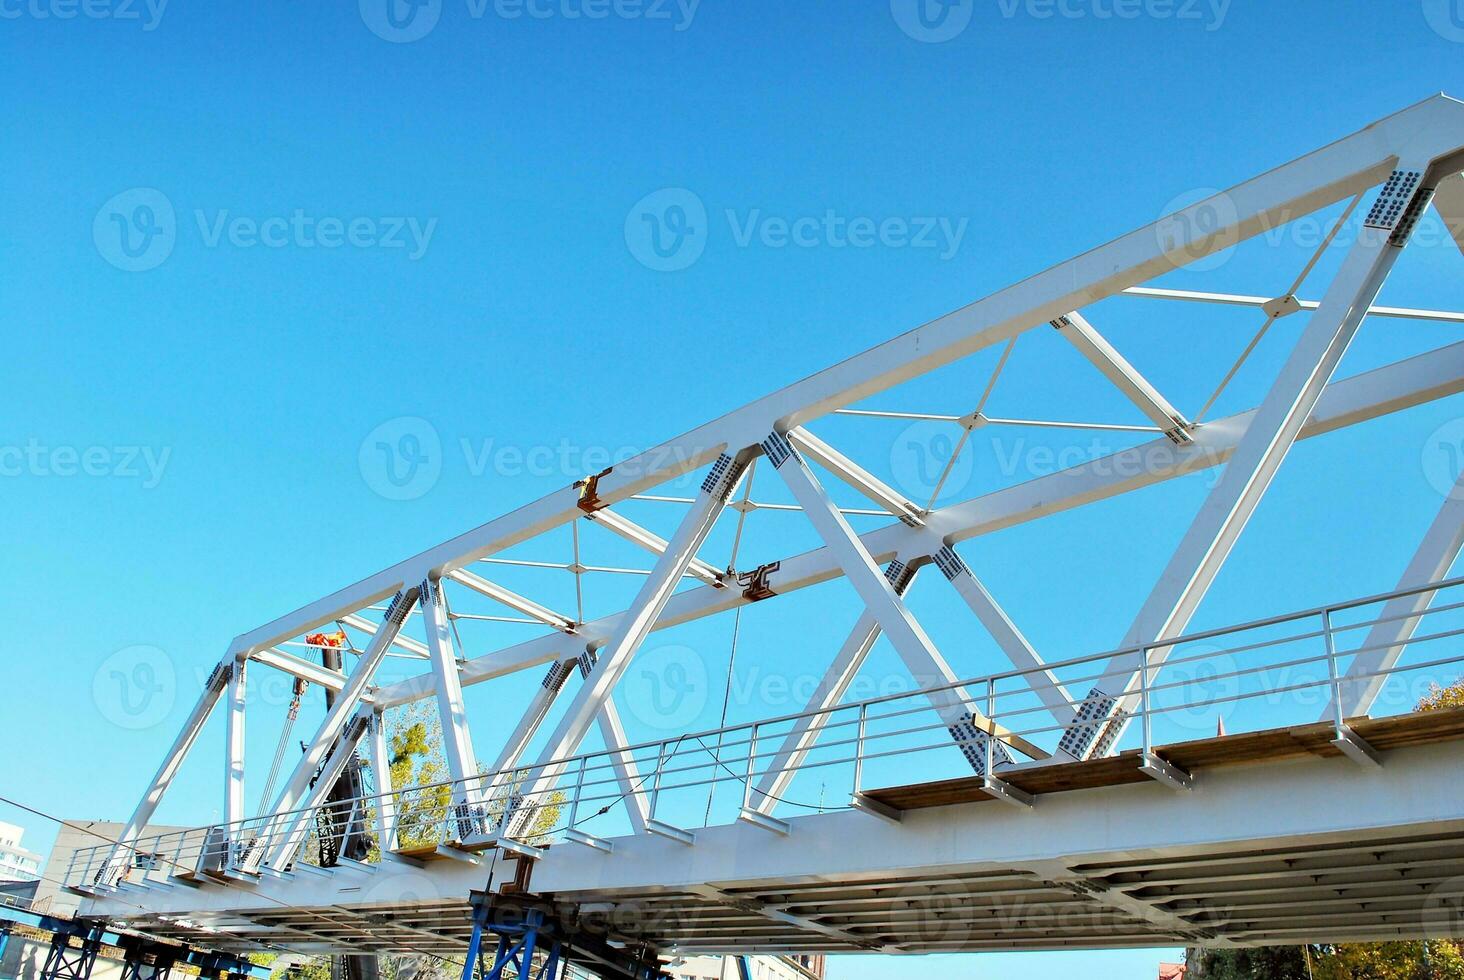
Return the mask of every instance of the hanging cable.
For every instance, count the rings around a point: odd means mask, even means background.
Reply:
[[[275,783],[278,777],[287,748],[291,732],[299,713],[302,697],[309,684],[297,677],[294,682],[293,696],[289,706],[286,722],[281,732],[280,738],[261,794],[261,807],[268,806]]]

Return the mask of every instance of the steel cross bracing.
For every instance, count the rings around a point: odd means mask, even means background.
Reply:
[[[235,638],[223,657],[95,881],[105,887],[122,881],[134,858],[128,850],[151,818],[216,705],[227,703],[224,814],[231,825],[244,817],[244,720],[251,663],[276,669],[335,692],[335,702],[250,839],[234,840],[225,871],[250,876],[298,871],[310,813],[359,750],[375,760],[378,834],[388,843],[401,831],[391,797],[382,712],[424,698],[436,698],[453,795],[449,846],[492,841],[530,853],[529,828],[543,796],[571,775],[568,765],[592,728],[601,732],[633,827],[690,845],[695,835],[654,819],[655,783],[677,752],[648,764],[633,753],[611,696],[650,633],[844,577],[865,607],[808,701],[808,715],[764,751],[769,765],[746,783],[745,814],[777,830],[773,810],[825,728],[876,641],[885,636],[989,792],[1019,806],[1029,801],[999,776],[1010,767],[1100,756],[1117,742],[1175,639],[1184,630],[1294,443],[1464,390],[1464,342],[1333,381],[1337,365],[1368,314],[1460,323],[1460,313],[1375,307],[1379,291],[1431,199],[1455,234],[1464,218],[1464,103],[1439,96],[922,326]],[[1151,423],[1154,440],[1052,474],[940,508],[920,505],[808,429],[817,420],[970,355],[1043,327],[1056,329]],[[1310,310],[1309,322],[1263,400],[1251,411],[1196,423],[1098,331],[1082,309],[1120,294],[1246,306],[1256,297],[1145,288],[1155,277],[1380,186],[1375,203],[1340,269],[1316,302],[1281,296],[1260,303],[1280,311]],[[1216,466],[1222,473],[1122,642],[1085,697],[1069,690],[955,548],[959,542]],[[579,521],[598,526],[653,557],[633,603],[621,612],[585,620],[483,576],[484,561]],[[904,600],[911,580],[932,563],[1007,657],[1049,721],[1050,738],[1031,737],[996,720],[984,691],[967,689]],[[757,568],[758,590],[737,588],[746,568],[722,567],[699,554],[725,508],[756,509],[731,500],[751,463],[764,455],[822,544]],[[1336,685],[1338,739],[1346,743],[1345,718],[1365,712],[1432,595],[1401,596]],[[517,671],[547,667],[548,674],[486,776],[481,777],[464,689]],[[493,601],[545,630],[541,636],[482,654],[459,649],[449,588]],[[611,509],[689,474],[704,475],[675,532],[662,537]],[[1459,504],[1451,497],[1400,580],[1400,593],[1443,577],[1461,545]],[[353,665],[338,673],[280,648],[335,622],[367,637]],[[888,526],[857,534],[813,465],[892,516]],[[392,652],[427,660],[429,669],[409,680],[378,684],[377,669]],[[421,616],[425,643],[402,634],[411,616]],[[968,430],[987,421],[979,410],[956,418]],[[1155,779],[1183,782],[1153,759]],[[531,762],[521,758],[537,737],[542,746]],[[540,730],[557,707],[560,716],[550,731]],[[1219,227],[1197,218],[1226,215]]]

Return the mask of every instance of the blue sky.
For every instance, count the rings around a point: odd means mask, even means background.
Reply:
[[[1464,95],[1464,11],[1457,0],[1176,1],[1004,0],[920,11],[901,0],[595,3],[591,0],[437,0],[406,20],[366,0],[323,4],[0,0],[1,166],[0,300],[4,564],[10,586],[0,598],[0,718],[29,750],[0,753],[2,790],[71,817],[124,818],[206,672],[234,635],[581,476],[603,455],[654,443],[1192,201],[1201,189],[1227,187],[1441,90]],[[1210,626],[1389,587],[1438,504],[1425,447],[1462,407],[1449,400],[1299,448],[1196,623]],[[1177,519],[1154,522],[1151,496],[973,543],[968,552],[1039,647],[1067,656],[1114,646],[1205,489],[1183,480],[1161,498]],[[1186,411],[1194,412],[1256,324],[1206,310],[1177,325],[1168,305],[1128,301],[1109,333]],[[992,407],[1019,417],[1121,419],[1125,406],[1043,336],[1015,355]],[[942,958],[945,976],[1150,976],[1159,952]],[[139,646],[159,650],[178,690],[144,725],[120,725],[103,704],[116,656]],[[1171,282],[1266,294],[1282,292],[1308,252],[1281,241]],[[1401,305],[1461,308],[1457,250],[1410,249],[1383,298]],[[1370,325],[1343,366],[1345,375],[1455,339],[1444,325]],[[926,480],[902,428],[839,429],[825,429],[915,493]],[[1217,405],[1216,415],[1253,405],[1303,318],[1284,321]],[[886,397],[883,406],[960,414],[972,407],[949,392],[989,373],[995,352],[958,377]],[[430,487],[395,488],[373,457],[376,443],[423,448],[439,460]],[[1010,473],[967,464],[943,502],[1032,473],[1031,449],[1061,447],[1043,433],[1013,447]],[[199,824],[216,816],[216,765],[191,767],[166,819]],[[742,672],[776,669],[782,615],[770,612],[744,626]],[[687,636],[717,690],[727,657],[726,624]],[[899,976],[911,966],[864,958],[839,964],[839,977]],[[960,673],[991,667],[977,640],[951,640]],[[42,851],[54,832],[43,821],[0,809]],[[760,531],[771,546],[808,540],[792,526]],[[706,230],[694,254],[669,248],[687,227]],[[733,706],[747,718],[791,709],[765,700]],[[274,741],[262,725],[250,740],[256,760]],[[827,608],[853,616],[851,596],[830,593]],[[695,718],[714,725],[720,703],[709,696]],[[835,636],[799,669],[819,672]],[[593,597],[613,609],[618,583]]]

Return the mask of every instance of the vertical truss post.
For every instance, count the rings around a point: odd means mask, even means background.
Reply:
[[[1432,591],[1421,591],[1389,600],[1378,613],[1378,621],[1368,632],[1337,690],[1332,693],[1334,702],[1340,697],[1340,704],[1329,704],[1321,720],[1331,720],[1334,713],[1345,719],[1368,714],[1387,680],[1386,672],[1395,667],[1436,593]],[[1464,544],[1464,474],[1461,474],[1399,580],[1394,591],[1400,592],[1417,589],[1446,577]]]
[[[372,712],[370,720],[370,763],[374,777],[377,813],[378,849],[384,853],[393,851],[398,847],[397,834],[398,818],[391,766],[391,754],[384,712],[377,710]]]
[[[1025,637],[953,548],[947,545],[934,555],[935,563],[1015,667],[1022,672],[1022,677],[1060,725],[1069,723],[1074,719],[1073,700],[1056,676],[1046,668],[1043,661]]]
[[[619,621],[612,638],[549,739],[527,781],[523,796],[527,806],[511,823],[506,813],[503,825],[511,835],[529,822],[537,798],[548,790],[559,774],[559,767],[549,763],[574,752],[655,623],[739,483],[750,456],[744,452],[735,457],[723,453],[713,465],[692,505],[642,586],[632,606]]]
[[[888,577],[881,571],[804,460],[783,435],[774,431],[761,446],[874,618],[889,639],[921,688],[941,688],[930,692],[930,700],[976,773],[986,774],[982,742],[994,728],[989,719],[973,708],[970,695],[956,685],[957,677],[904,604]],[[1001,764],[1012,761],[1004,745],[995,751]],[[1028,746],[1034,753],[1043,754],[1034,746]]]
[[[1418,186],[1423,168],[1398,170],[1387,185],[1301,337],[1254,416],[1218,482],[1205,501],[1136,618],[1122,646],[1128,651],[1111,658],[1102,677],[1078,710],[1079,723],[1065,732],[1058,750],[1072,759],[1105,755],[1121,736],[1136,702],[1134,688],[1143,657],[1137,651],[1148,644],[1147,657],[1157,665],[1167,657],[1169,649],[1156,643],[1182,633],[1256,508],[1386,280],[1429,194]]]
[[[238,659],[231,665],[227,685],[227,704],[225,751],[225,793],[224,822],[227,827],[230,855],[227,861],[232,864],[233,854],[237,843],[234,839],[245,816],[245,711],[247,695],[246,684],[247,659]]]
[[[124,829],[118,837],[118,843],[96,875],[95,883],[106,886],[114,885],[124,877],[130,863],[131,848],[152,817],[213,710],[226,689],[231,657],[216,665],[205,684],[204,689]]]
[[[431,662],[436,683],[436,697],[443,736],[444,751],[453,785],[451,791],[452,829],[449,834],[454,840],[461,841],[477,837],[486,832],[486,811],[483,805],[481,788],[476,784],[480,777],[471,735],[458,667],[451,636],[451,628],[441,581],[428,576],[421,585],[421,604]]]

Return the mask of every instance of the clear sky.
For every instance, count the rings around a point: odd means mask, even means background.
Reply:
[[[1464,11],[1459,0],[928,0],[469,0],[210,3],[199,0],[0,0],[0,214],[0,500],[5,589],[0,598],[1,791],[70,817],[124,819],[207,672],[233,636],[604,465],[599,456],[654,443],[927,320],[1442,90],[1464,96]],[[1450,400],[1298,450],[1200,618],[1211,625],[1389,588],[1440,500],[1426,447],[1462,408]],[[1205,489],[1188,482],[1157,498],[973,544],[968,552],[1039,647],[1068,655],[1114,646]],[[1192,414],[1257,324],[1132,302],[1110,332]],[[949,977],[1151,977],[1161,952],[838,961],[838,977],[889,977],[932,968]],[[1087,378],[1086,364],[1035,357],[1013,365],[994,408],[1013,415],[1118,419],[1127,406]],[[1406,256],[1383,298],[1396,304],[1462,308],[1456,251],[1434,247]],[[849,436],[875,468],[917,494],[939,438],[897,427]],[[1207,287],[1276,295],[1308,254],[1283,242],[1208,271]],[[1454,340],[1449,326],[1369,326],[1343,375]],[[1214,412],[1251,406],[1303,318],[1283,322]],[[194,825],[216,818],[218,770],[209,756],[160,817]],[[110,684],[143,662],[170,691],[144,719],[118,713]],[[778,618],[750,624],[740,670],[768,669]],[[970,398],[931,384],[898,408],[963,414]],[[979,460],[961,465],[941,500],[961,500],[996,482]],[[434,463],[416,484],[377,457],[381,443]],[[0,807],[42,852],[55,832],[44,821]],[[726,672],[726,624],[686,642],[717,651],[711,678]],[[993,666],[974,646],[951,657],[963,675]],[[733,707],[747,718],[790,709],[744,698]],[[818,673],[837,639],[830,636],[801,669]],[[1001,473],[1009,483],[1043,464],[1026,457]],[[254,759],[271,752],[274,733],[251,733]],[[689,721],[716,722],[715,696]]]

